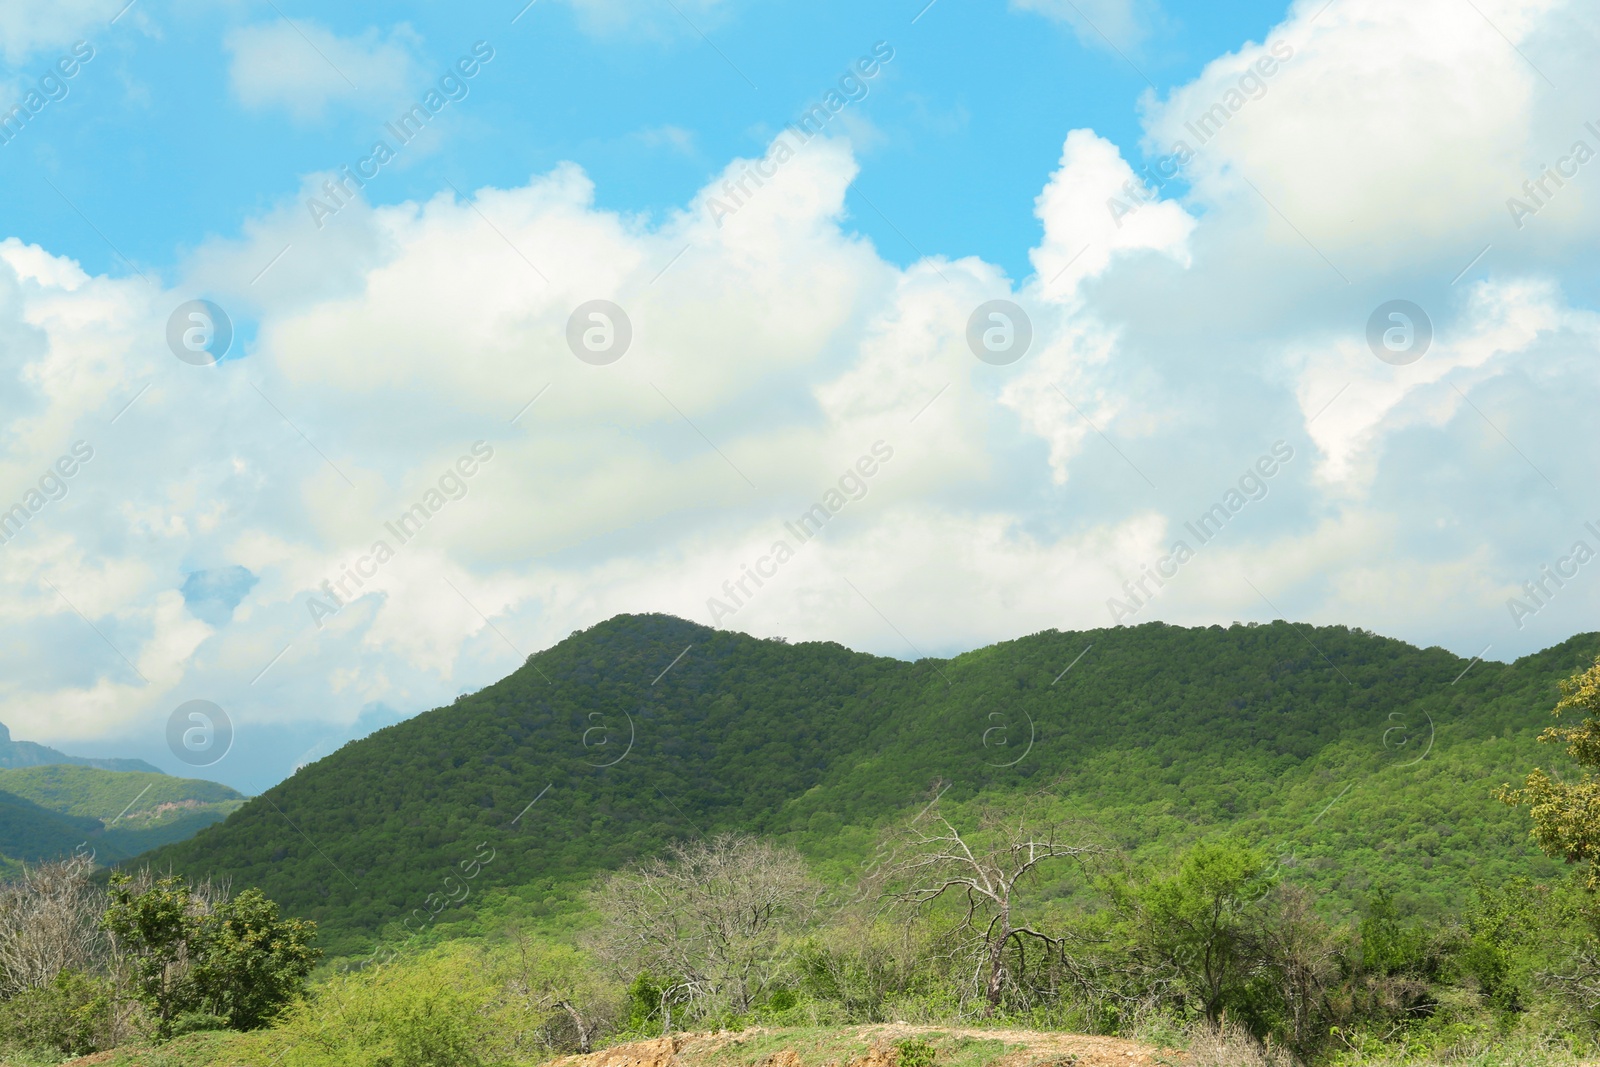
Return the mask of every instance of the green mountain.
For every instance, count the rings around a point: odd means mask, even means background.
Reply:
[[[459,920],[500,890],[533,915],[562,911],[582,880],[678,838],[737,828],[787,839],[841,879],[870,857],[880,828],[943,795],[948,808],[1024,794],[1043,797],[1095,838],[1155,857],[1207,835],[1228,832],[1272,848],[1289,875],[1318,885],[1334,903],[1360,900],[1375,883],[1389,887],[1403,906],[1426,912],[1457,903],[1472,879],[1559,873],[1528,845],[1526,816],[1490,800],[1491,788],[1561,754],[1533,743],[1557,697],[1556,681],[1594,660],[1600,635],[1584,635],[1510,664],[1474,662],[1355,629],[1274,624],[1186,629],[1157,623],[1081,633],[1047,631],[943,660],[906,662],[853,652],[833,643],[790,644],[708,629],[670,616],[620,616],[556,644],[495,685],[345,746],[244,805],[224,822],[139,859],[196,876],[224,875],[322,923],[330,949],[350,952],[407,917]]]
[[[17,863],[56,858],[78,851],[92,852],[100,863],[118,862],[157,847],[187,838],[206,826],[219,822],[245,802],[243,795],[219,783],[171,777],[160,772],[116,771],[76,765],[50,765],[0,769],[0,870],[13,870]]]
[[[58,764],[76,765],[114,771],[138,771],[160,774],[159,769],[142,760],[121,758],[100,759],[70,756],[52,748],[32,742],[12,740],[9,729],[4,724],[0,724],[0,768],[16,768]]]
[[[71,854],[93,834],[102,829],[98,820],[67,815],[47,808],[9,792],[0,792],[0,878],[16,873],[21,863],[62,857]]]

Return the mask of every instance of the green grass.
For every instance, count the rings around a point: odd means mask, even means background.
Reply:
[[[184,1035],[162,1045],[132,1044],[113,1050],[105,1060],[97,1060],[95,1067],[268,1067],[275,1053],[268,1030],[253,1033],[209,1032]],[[43,1067],[74,1061],[57,1058],[36,1058],[14,1053],[0,1056],[0,1067]]]

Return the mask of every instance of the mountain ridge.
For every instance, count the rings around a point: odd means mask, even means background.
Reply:
[[[113,771],[133,771],[162,774],[160,769],[142,760],[129,758],[98,758],[70,756],[53,748],[33,742],[12,740],[9,728],[0,722],[0,768],[18,768],[58,764],[84,766]]]
[[[1356,629],[1276,623],[1186,628],[1159,623],[1084,632],[1044,631],[940,660],[901,661],[851,651],[833,642],[788,643],[721,631],[665,615],[621,615],[560,641],[493,685],[343,746],[191,838],[139,860],[253,885],[324,924],[333,948],[351,948],[410,916],[425,922],[469,921],[489,888],[534,914],[559,914],[586,877],[681,838],[737,828],[793,842],[832,877],[844,877],[870,854],[882,825],[941,792],[952,807],[1045,794],[1062,817],[1098,827],[1110,842],[1149,855],[1211,833],[1238,834],[1279,854],[1287,871],[1349,901],[1375,884],[1398,884],[1398,899],[1425,910],[1449,901],[1472,872],[1553,875],[1559,867],[1531,850],[1518,815],[1489,800],[1490,788],[1558,755],[1533,743],[1557,696],[1555,683],[1600,652],[1600,635],[1585,634],[1508,664],[1475,662]]]

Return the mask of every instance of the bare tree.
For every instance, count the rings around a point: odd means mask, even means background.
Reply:
[[[1339,946],[1327,923],[1316,914],[1314,893],[1302,886],[1278,885],[1266,901],[1267,909],[1254,935],[1252,948],[1276,983],[1288,1012],[1288,1038],[1297,1049],[1306,1050],[1327,1030],[1322,1014],[1326,1006],[1326,990],[1337,979]]]
[[[86,972],[100,968],[106,961],[110,945],[96,924],[106,905],[104,891],[89,883],[94,861],[86,855],[24,868],[21,878],[0,885],[0,1000],[52,983],[61,971],[71,969]]]
[[[1063,942],[1028,925],[1017,918],[1019,889],[1045,861],[1080,857],[1100,851],[1095,845],[1068,845],[1057,840],[1058,829],[1048,823],[1030,828],[1028,818],[990,810],[981,815],[976,832],[965,835],[935,809],[899,831],[899,857],[888,876],[902,883],[894,898],[922,909],[949,895],[964,898],[964,910],[954,932],[962,950],[974,959],[974,980],[982,989],[988,1016],[1000,1005],[1008,979],[1015,975],[1006,962],[1008,947],[1017,955],[1017,972],[1026,968],[1026,947],[1030,942],[1047,952],[1060,948]]]
[[[667,856],[637,864],[608,876],[593,897],[604,921],[597,946],[602,956],[628,975],[645,971],[667,982],[662,994],[663,1032],[670,1030],[672,1004],[683,1003],[747,1012],[784,974],[792,963],[785,938],[810,920],[822,889],[797,852],[746,835],[721,835],[711,840],[675,845]]]

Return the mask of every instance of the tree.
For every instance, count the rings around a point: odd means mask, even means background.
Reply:
[[[749,836],[728,834],[705,841],[674,845],[667,856],[632,865],[605,878],[592,897],[603,918],[598,947],[605,958],[628,973],[648,972],[665,980],[661,989],[663,1033],[670,1030],[673,1003],[690,1003],[702,1012],[721,1008],[737,1014],[748,1012],[787,972],[792,962],[785,937],[803,926],[812,915],[821,890],[799,853]]]
[[[252,888],[233,900],[207,883],[195,888],[176,875],[153,880],[114,873],[109,890],[110,904],[100,922],[126,956],[134,997],[153,1017],[157,1037],[169,1037],[179,1017],[195,1012],[218,1017],[235,1030],[263,1026],[298,994],[320,952],[311,947],[316,925],[304,919],[280,920],[277,905]]]
[[[158,1037],[169,1036],[176,1016],[196,1006],[188,967],[196,901],[188,885],[179,877],[167,877],[141,887],[126,873],[113,874],[110,885],[110,904],[101,920],[101,925],[126,952],[132,980],[133,997],[153,1014]]]
[[[1146,962],[1173,972],[1209,1021],[1217,1022],[1229,1004],[1241,998],[1247,982],[1261,957],[1258,937],[1265,909],[1262,902],[1276,884],[1263,854],[1235,843],[1223,841],[1196,845],[1184,858],[1174,874],[1140,885],[1114,886],[1114,902],[1130,924],[1135,954],[1146,957]]]
[[[1278,1030],[1285,1041],[1306,1056],[1327,1035],[1328,989],[1337,980],[1339,941],[1332,928],[1317,914],[1315,894],[1303,886],[1279,884],[1268,894],[1260,922],[1251,939],[1264,976],[1270,979]]]
[[[621,991],[597,970],[592,958],[567,945],[540,940],[530,941],[521,930],[513,930],[518,949],[517,965],[507,981],[507,988],[543,1020],[537,1031],[542,1042],[549,1051],[589,1053],[598,1037],[615,1029],[623,1008]],[[648,1014],[659,1007],[660,993],[654,990],[648,1004]]]
[[[1600,782],[1591,770],[1575,783],[1564,783],[1536,767],[1526,778],[1521,790],[1503,786],[1496,792],[1497,798],[1512,806],[1529,805],[1533,824],[1530,836],[1547,855],[1561,857],[1569,863],[1589,862],[1586,883],[1591,890],[1600,890]],[[1578,725],[1549,727],[1537,739],[1544,743],[1567,743],[1567,754],[1583,768],[1600,768],[1600,657],[1593,666],[1560,682],[1562,697],[1551,713],[1558,719],[1570,712],[1584,713]]]
[[[297,918],[280,919],[278,905],[253,888],[218,904],[210,914],[202,917],[198,933],[199,950],[193,971],[194,988],[205,1010],[226,1019],[231,1028],[245,1031],[267,1025],[298,994],[321,952],[310,945],[315,937],[315,923]]]
[[[81,854],[65,860],[26,867],[20,878],[0,885],[0,997],[8,998],[30,990],[50,986],[64,969],[87,973],[99,963],[107,947],[96,921],[105,908],[105,893],[90,883],[93,860]]]
[[[1059,947],[1061,942],[1018,919],[1019,886],[1036,874],[1039,865],[1050,860],[1080,857],[1099,850],[1093,845],[1067,845],[1057,840],[1057,829],[1050,824],[1030,829],[1028,818],[988,808],[980,817],[976,832],[966,837],[937,809],[925,829],[920,817],[900,831],[899,857],[890,867],[890,877],[910,883],[896,893],[897,899],[924,910],[949,894],[965,901],[954,932],[964,952],[975,960],[975,977],[983,991],[986,1017],[999,1007],[1009,978],[1026,969],[1026,945],[1031,941],[1045,950]],[[1015,970],[1008,968],[1005,957],[1009,948],[1018,957]]]
[[[902,923],[889,921],[893,916],[868,913],[863,908],[847,907],[831,915],[827,924],[806,940],[799,953],[800,989],[816,1000],[838,1005],[848,1019],[870,1022],[889,1022],[906,1012],[902,1002],[935,995],[942,975],[931,963],[938,947],[931,922]]]

